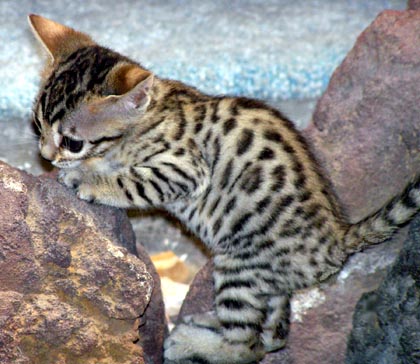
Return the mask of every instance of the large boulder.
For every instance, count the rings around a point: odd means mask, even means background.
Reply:
[[[408,3],[407,8],[410,10],[420,10],[420,0],[409,0]]]
[[[164,313],[158,278],[145,252],[140,251],[141,259],[136,256],[134,235],[125,213],[119,210],[103,206],[90,205],[76,198],[73,192],[47,177],[34,177],[0,162],[0,199],[1,203],[0,236],[0,362],[4,364],[21,363],[41,364],[72,363],[97,364],[125,364],[160,363],[162,342],[165,330]]]
[[[419,120],[420,110],[420,11],[384,11],[377,18],[358,38],[356,44],[333,74],[327,89],[317,104],[313,117],[313,121],[304,132],[306,137],[314,144],[316,154],[331,177],[338,196],[352,220],[358,220],[377,209],[392,196],[400,191],[411,177],[420,171],[420,124]]]
[[[346,364],[358,364],[362,363],[377,364],[393,364],[397,363],[416,364],[420,363],[420,216],[412,223],[409,236],[398,258],[379,288],[375,291],[364,294],[356,307],[353,323],[353,329],[349,338]]]
[[[305,137],[312,142],[314,152],[325,167],[340,200],[353,221],[357,221],[380,207],[391,197],[402,190],[412,176],[420,171],[420,122],[420,96],[419,91],[420,77],[420,11],[385,11],[361,34],[352,50],[335,72],[325,93],[318,102],[311,124],[304,131]],[[363,293],[376,289],[386,274],[386,270],[394,261],[406,235],[405,229],[390,241],[353,256],[337,278],[318,287],[297,293],[292,302],[292,324],[288,343],[285,349],[265,356],[263,364],[310,364],[318,362],[328,364],[341,364],[345,361],[347,338],[351,331],[354,308]],[[198,312],[204,312],[211,309],[214,296],[210,262],[197,276],[184,303],[180,317]],[[368,363],[357,360],[353,363]]]

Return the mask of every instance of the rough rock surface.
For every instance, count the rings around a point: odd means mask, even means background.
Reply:
[[[420,10],[420,0],[409,0],[408,3],[407,9],[408,8],[410,10]]]
[[[338,195],[352,220],[357,220],[378,208],[392,196],[402,189],[409,179],[420,170],[420,156],[418,152],[420,143],[420,90],[420,11],[384,11],[377,18],[359,37],[354,47],[334,73],[327,89],[317,104],[313,117],[313,121],[305,131],[306,137],[313,142],[318,157],[331,177]]]
[[[420,80],[420,12],[414,11],[399,12],[385,11],[362,33],[353,49],[335,72],[327,90],[318,103],[312,123],[304,132],[306,137],[312,141],[314,152],[325,166],[339,197],[352,220],[356,221],[380,207],[391,197],[402,189],[412,175],[420,170],[420,155],[418,151],[420,143],[420,95],[417,90]],[[376,289],[397,256],[407,231],[403,231],[390,241],[353,256],[338,277],[316,288],[296,293],[292,306],[292,323],[288,344],[284,350],[267,355],[262,364],[310,364],[318,362],[329,364],[341,364],[345,361],[347,339],[352,327],[352,317],[355,305],[363,293]],[[213,291],[211,272],[211,263],[196,276],[179,317],[212,309]],[[355,360],[355,363],[369,363]]]
[[[397,363],[412,364],[420,364],[420,216],[411,225],[409,237],[405,242],[401,253],[377,291],[364,294],[356,307],[353,323],[353,329],[349,338],[346,364],[357,364],[361,363],[378,364],[393,364]]]
[[[164,315],[158,280],[145,253],[139,260],[134,254],[135,244],[134,236],[125,214],[121,211],[107,207],[90,205],[74,197],[73,193],[49,177],[34,177],[0,162],[0,199],[1,203],[0,236],[0,363],[63,364],[81,363],[88,364],[127,364],[160,363],[164,328]]]

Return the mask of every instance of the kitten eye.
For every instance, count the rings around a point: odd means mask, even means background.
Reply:
[[[77,153],[81,151],[83,147],[83,141],[81,140],[75,140],[69,137],[65,136],[63,136],[62,139],[61,144],[60,146],[68,150],[73,153]]]

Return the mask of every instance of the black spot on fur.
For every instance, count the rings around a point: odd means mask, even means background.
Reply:
[[[243,129],[240,137],[238,141],[237,151],[237,155],[240,156],[247,152],[251,147],[253,142],[254,136],[254,134],[252,130],[248,129]]]
[[[231,159],[227,164],[222,175],[222,179],[220,184],[220,188],[223,190],[229,184],[230,178],[232,174],[233,164],[233,159]]]
[[[260,153],[258,157],[258,159],[262,160],[266,160],[273,159],[275,155],[274,151],[271,149],[267,147],[265,147]]]
[[[280,191],[284,186],[285,185],[286,177],[286,170],[284,166],[282,165],[277,165],[273,170],[271,174],[271,175],[273,179],[272,190],[276,192]]]
[[[236,119],[232,118],[231,118],[227,120],[226,120],[223,125],[223,134],[226,135],[235,128],[236,128],[237,124],[237,123]]]
[[[201,131],[203,127],[203,123],[201,122],[199,122],[195,125],[194,130],[195,134],[197,134]]]
[[[241,190],[249,194],[251,194],[257,190],[260,186],[263,180],[262,175],[262,168],[259,166],[255,166],[247,171],[243,176],[242,179],[243,181],[240,186]]]
[[[278,132],[271,130],[266,130],[264,133],[264,137],[266,140],[278,143],[282,143],[283,142],[283,138],[282,137]]]

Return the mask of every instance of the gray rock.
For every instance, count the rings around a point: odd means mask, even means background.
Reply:
[[[420,363],[420,216],[410,226],[409,238],[405,242],[399,256],[382,283],[379,288],[375,291],[364,294],[356,306],[353,322],[353,329],[349,338],[347,352],[346,364],[416,364]]]

